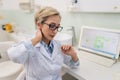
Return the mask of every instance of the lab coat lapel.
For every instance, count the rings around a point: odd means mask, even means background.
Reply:
[[[45,49],[43,45],[39,43],[35,46],[38,50],[39,48],[40,54],[41,54],[45,57],[51,60],[51,58],[47,51]]]
[[[40,50],[40,54],[41,52],[43,56],[51,60],[51,57],[50,56],[43,46],[41,46]]]
[[[52,59],[55,59],[56,55],[60,53],[61,52],[60,47],[59,45],[58,47],[58,45],[54,43],[54,47],[52,55]]]

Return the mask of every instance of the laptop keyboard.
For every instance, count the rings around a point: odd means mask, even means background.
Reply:
[[[104,66],[109,67],[113,65],[116,61],[112,59],[108,58],[98,55],[88,52],[84,51],[80,50],[82,51],[79,51],[79,57],[84,58],[88,60],[96,63]]]

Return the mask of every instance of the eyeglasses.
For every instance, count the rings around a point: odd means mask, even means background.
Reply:
[[[48,25],[50,30],[52,30],[53,31],[57,29],[58,32],[62,31],[63,27],[59,26],[55,26],[57,25],[54,23],[49,24],[47,23],[42,23]]]

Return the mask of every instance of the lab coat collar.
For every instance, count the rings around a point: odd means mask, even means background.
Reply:
[[[38,48],[39,46],[40,50],[40,53],[44,56],[50,60],[53,60],[58,53],[59,55],[60,49],[59,47],[58,49],[58,46],[55,41],[52,41],[54,46],[53,52],[52,53],[52,57],[50,57],[50,56],[46,50],[45,50],[44,46],[40,43],[39,43],[34,47]]]
[[[43,44],[45,44],[43,41],[38,43],[34,46],[37,48],[38,48]],[[49,46],[52,47],[53,41],[51,41]]]
[[[50,59],[50,57],[47,51],[45,49],[45,47],[40,42],[35,45],[35,48],[39,50],[41,55],[42,54],[44,56]],[[39,53],[38,54],[39,54]]]
[[[36,48],[40,48],[41,45],[40,42],[35,45]]]
[[[45,43],[44,42],[40,42],[36,44],[35,47],[36,49],[37,47],[42,55],[50,60],[52,59],[48,53],[45,48]],[[53,42],[52,40],[52,43],[54,46]],[[53,52],[52,54],[54,54]]]

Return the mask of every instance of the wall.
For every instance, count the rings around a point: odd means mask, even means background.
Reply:
[[[23,30],[23,32],[27,32],[28,33],[35,30],[34,21],[34,14],[32,13],[25,13],[21,11],[15,10],[2,10],[1,12],[0,10],[0,15],[2,15],[2,17],[7,21],[5,22],[9,22],[15,25],[16,26],[18,27],[16,28]]]
[[[49,0],[48,2],[49,4],[47,4],[46,0],[43,1],[45,1],[43,4],[42,1],[42,0],[41,1],[42,5],[46,3],[46,5],[52,5],[52,3],[52,1],[54,5],[55,4],[53,7],[55,7],[55,5],[57,6],[57,10],[58,8],[61,13],[62,17],[61,27],[62,26],[66,29],[65,27],[71,26],[75,26],[76,35],[77,37],[77,41],[79,40],[80,28],[83,25],[92,26],[99,27],[110,28],[115,29],[119,29],[120,31],[120,13],[92,13],[76,12],[68,12],[66,7],[65,9],[64,6],[65,8],[67,4],[65,0],[65,4],[64,2],[63,4],[64,0],[59,0],[61,1],[57,2],[54,0],[51,1],[51,3],[49,3]],[[27,32],[35,30],[34,21],[34,13],[25,13],[20,11],[14,10],[3,10],[5,11],[0,11],[0,15],[1,15],[6,19],[11,22],[12,22],[16,23],[18,27],[25,28],[25,31],[29,31]],[[60,5],[57,5],[58,4]]]
[[[64,24],[64,26],[71,26],[72,25],[76,27],[76,33],[79,38],[80,31],[80,27],[83,25],[97,27],[109,28],[114,29],[120,29],[120,14],[118,13],[62,13],[63,17],[62,24]]]

